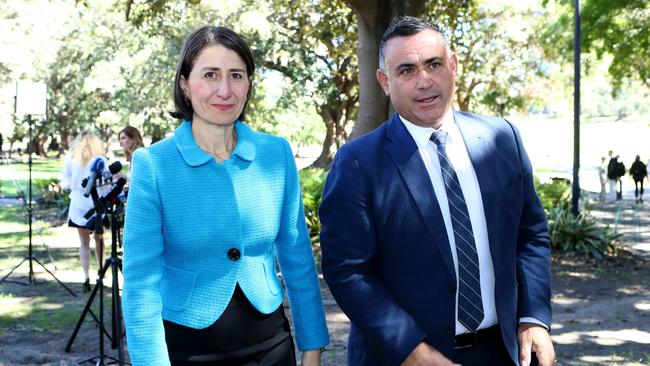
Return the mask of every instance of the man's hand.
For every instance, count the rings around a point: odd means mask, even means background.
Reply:
[[[444,356],[434,348],[424,342],[421,342],[402,363],[401,366],[461,366],[456,364]]]
[[[302,351],[301,365],[304,366],[320,366],[321,364],[321,356],[322,352],[319,350],[308,350],[303,352]]]
[[[530,323],[520,323],[518,330],[518,338],[520,349],[519,356],[521,366],[529,366],[531,361],[531,352],[535,352],[540,366],[552,366],[557,363],[556,356],[550,335],[546,328],[538,324]]]

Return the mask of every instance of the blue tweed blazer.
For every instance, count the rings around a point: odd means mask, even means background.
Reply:
[[[138,149],[134,156],[124,232],[123,272],[124,276],[123,307],[130,356],[134,365],[169,365],[162,319],[195,328],[204,328],[214,323],[224,311],[238,283],[252,304],[262,313],[270,313],[282,305],[283,289],[276,273],[275,262],[277,258],[287,289],[298,347],[302,350],[316,349],[329,344],[329,339],[310,242],[306,229],[295,162],[288,143],[281,138],[254,131],[238,120],[235,125],[238,141],[230,159],[218,164],[213,157],[199,148],[193,137],[191,121],[184,121],[172,136],[145,149]],[[241,257],[235,261],[227,255],[233,249],[239,250]]]

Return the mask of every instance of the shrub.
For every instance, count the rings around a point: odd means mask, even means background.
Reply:
[[[314,251],[315,255],[320,256],[320,245],[319,238],[321,227],[318,211],[322,198],[322,194],[323,188],[327,174],[325,170],[318,168],[306,168],[299,172],[301,183],[303,204],[304,208],[308,231]]]
[[[570,182],[563,180],[555,180],[550,183],[541,183],[535,177],[535,187],[548,217],[548,227],[551,238],[551,246],[553,250],[574,253],[578,255],[599,259],[615,252],[614,242],[622,236],[606,225],[604,226],[591,216],[585,207],[577,216],[571,212],[571,187]]]
[[[534,180],[535,188],[543,206],[546,211],[556,207],[560,207],[567,210],[571,204],[571,186],[569,182],[565,180],[554,180],[550,183],[540,183],[539,179],[536,176]]]
[[[616,249],[614,245],[615,241],[620,238],[622,234],[617,233],[607,225],[603,226],[586,212],[575,215],[567,208],[556,206],[547,211],[549,232],[551,236],[551,245],[553,249],[565,252],[572,252],[580,255],[598,259],[602,259],[608,255],[615,253]]]

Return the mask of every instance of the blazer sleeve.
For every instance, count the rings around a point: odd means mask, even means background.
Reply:
[[[317,349],[329,345],[329,340],[319,283],[312,252],[311,243],[307,232],[299,182],[295,162],[288,143],[282,139],[285,156],[286,168],[285,188],[281,222],[278,236],[276,240],[276,253],[287,290],[295,331],[298,348],[302,351]]]
[[[134,366],[145,365],[170,365],[165,339],[162,317],[162,302],[159,290],[163,269],[162,207],[156,182],[155,169],[150,152],[146,149],[138,149],[133,156],[132,178],[126,210],[124,236],[123,274],[124,278],[123,297],[123,312],[131,361]]]
[[[364,173],[362,165],[356,156],[345,146],[338,151],[327,179],[319,212],[322,224],[321,239],[323,273],[332,293],[342,309],[356,327],[360,329],[370,346],[383,358],[389,359],[391,364],[400,364],[425,337],[424,332],[386,289],[375,273],[374,262],[377,251],[377,241],[373,210],[381,209],[371,206],[371,182]]]
[[[537,319],[546,325],[550,330],[551,320],[550,238],[545,213],[534,187],[532,168],[529,158],[524,148],[518,130],[508,121],[513,131],[518,151],[518,157],[521,165],[523,180],[523,203],[517,241],[517,257],[516,261],[517,271],[518,293],[517,315],[518,319],[530,317]]]

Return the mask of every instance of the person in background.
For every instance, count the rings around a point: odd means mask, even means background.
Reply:
[[[321,351],[329,342],[318,278],[304,216],[297,170],[290,146],[284,139],[252,130],[244,121],[245,108],[252,92],[255,66],[251,49],[238,34],[225,27],[205,26],[193,31],[183,46],[174,83],[174,117],[182,120],[172,136],[150,146],[135,151],[125,223],[123,267],[124,283],[124,317],[132,365],[233,365],[294,366],[296,362],[293,340],[283,306],[283,288],[276,272],[277,260],[288,295],[298,347],[302,352],[302,366],[320,366]]]
[[[646,165],[640,160],[640,156],[638,154],[632,164],[629,172],[633,179],[635,184],[635,195],[636,203],[643,203],[644,181],[647,176],[647,169]]]
[[[602,157],[601,162],[598,167],[598,173],[600,184],[599,202],[605,202],[607,194],[606,189],[606,185],[608,180],[607,173],[606,157]]]
[[[119,142],[120,146],[123,150],[128,163],[129,163],[129,170],[132,157],[134,151],[139,148],[144,147],[142,136],[137,128],[131,126],[127,126],[121,130],[118,135],[119,137]]]
[[[375,130],[346,144],[338,150],[325,184],[320,212],[323,274],[334,297],[351,322],[348,344],[348,366],[488,365],[552,365],[557,361],[549,332],[551,324],[550,243],[545,212],[534,189],[532,168],[516,127],[504,119],[454,111],[452,107],[458,62],[441,30],[426,21],[411,16],[394,19],[380,40],[377,79],[397,112]]]
[[[618,181],[617,172],[617,156],[614,156],[613,151],[609,149],[608,153],[609,159],[607,166],[607,174],[609,189],[609,201],[613,202],[617,200],[617,179]]]
[[[77,230],[80,242],[80,258],[85,278],[81,288],[85,292],[90,292],[91,288],[89,279],[90,257],[90,236],[93,235],[95,246],[95,252],[98,262],[98,269],[103,265],[104,251],[103,234],[94,232],[93,228],[87,228],[89,220],[83,217],[94,205],[91,197],[84,197],[83,192],[82,181],[91,175],[91,165],[95,158],[105,155],[104,143],[93,133],[86,131],[80,133],[72,142],[63,164],[60,186],[64,189],[70,191],[70,202],[68,212],[68,225]]]

